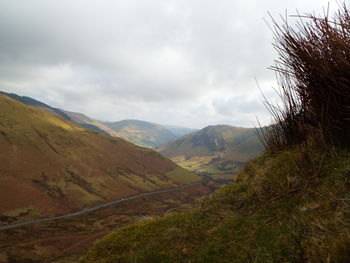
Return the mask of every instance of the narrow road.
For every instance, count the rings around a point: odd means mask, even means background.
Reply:
[[[192,186],[201,184],[205,182],[206,181],[199,181],[201,182],[197,182],[181,186],[168,189],[161,190],[150,192],[143,193],[135,195],[129,196],[119,199],[102,204],[86,208],[80,211],[75,212],[62,215],[59,216],[49,217],[38,219],[27,221],[11,224],[3,226],[0,226],[0,231],[3,230],[7,230],[20,227],[26,225],[42,222],[49,221],[66,218],[73,217],[89,213],[98,209],[110,206],[121,202],[146,196],[153,195],[161,193],[165,193],[179,190],[187,188]]]

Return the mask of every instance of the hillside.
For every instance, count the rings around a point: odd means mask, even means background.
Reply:
[[[36,107],[57,115],[69,121],[71,121],[82,126],[99,132],[106,135],[109,135],[118,137],[118,134],[101,123],[90,118],[83,114],[79,113],[72,112],[56,108],[42,102],[26,96],[20,96],[16,94],[12,93],[8,93],[0,91],[0,94],[5,95],[22,103],[27,105]]]
[[[199,179],[199,177],[184,170],[154,151],[134,145],[122,139],[104,135],[77,125],[62,118],[37,108],[25,105],[6,96],[0,94],[0,215],[0,220],[4,224],[18,220],[54,215],[76,210],[95,204],[119,198],[127,195],[185,184]]]
[[[255,129],[247,128],[234,127],[226,125],[219,125],[215,126],[209,126],[203,129],[184,136],[165,145],[160,148],[160,153],[169,158],[181,166],[192,171],[213,174],[220,174],[223,179],[223,174],[227,174],[226,178],[232,178],[232,174],[236,173],[248,160],[258,155],[262,150],[262,145],[258,139]]]
[[[292,149],[273,154],[264,154],[247,165],[239,175],[236,183],[228,185],[216,192],[203,203],[201,208],[191,213],[186,213],[130,225],[108,235],[95,244],[82,260],[81,263],[116,263],[141,262],[145,263],[158,262],[199,262],[217,263],[266,262],[349,262],[350,226],[349,220],[350,194],[349,174],[350,168],[350,151],[344,151],[326,155],[319,149],[305,151],[299,146]],[[309,156],[308,171],[301,170],[300,165],[303,154]],[[304,176],[307,171],[310,176]]]
[[[70,119],[71,121],[84,127],[87,128],[97,131],[103,134],[112,136],[117,137],[121,137],[119,133],[116,132],[109,128],[101,122],[95,120],[85,115],[85,114],[62,110]]]
[[[57,108],[53,107],[42,102],[26,96],[20,96],[16,94],[12,93],[8,93],[6,92],[0,91],[0,95],[5,95],[24,104],[31,106],[33,106],[47,111],[48,112],[55,114],[67,120],[71,121],[71,118],[61,110]]]
[[[146,147],[155,148],[159,147],[159,146],[168,142],[176,138],[176,136],[165,127],[161,125],[144,121],[138,120],[122,120],[124,121],[110,122],[104,122],[105,125],[119,134],[123,138],[138,145]]]

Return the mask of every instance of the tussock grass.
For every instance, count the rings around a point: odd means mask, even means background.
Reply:
[[[266,101],[267,106],[274,120],[274,125],[264,130],[257,130],[262,142],[268,150],[281,150],[288,146],[298,144],[310,140],[319,145],[330,145],[340,147],[350,147],[350,15],[345,3],[335,16],[331,19],[327,13],[320,17],[314,15],[296,16],[301,20],[295,26],[291,26],[286,19],[282,26],[274,21],[275,47],[280,57],[272,69],[276,71],[279,82],[279,94],[284,104],[281,108]]]

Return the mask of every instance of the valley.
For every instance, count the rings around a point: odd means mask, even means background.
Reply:
[[[85,208],[82,210],[71,213],[50,217],[43,218],[20,222],[13,224],[7,222],[5,226],[0,226],[0,230],[7,230],[16,228],[37,223],[62,219],[79,216],[90,213],[96,210],[114,205],[123,202],[134,199],[162,193],[167,193],[189,188],[193,186],[206,183],[203,181],[201,182],[197,182],[177,187],[168,189],[149,192],[128,196],[123,197],[120,199],[115,200],[105,203],[90,207]]]
[[[83,1],[1,0],[0,6],[0,263],[350,263],[350,9],[348,1],[256,1],[133,1]]]
[[[232,181],[248,160],[258,155],[262,151],[262,146],[255,133],[255,129],[251,128],[242,128],[225,125],[209,126],[199,130],[171,125],[162,125],[139,120],[125,120],[113,122],[104,122],[92,119],[84,114],[56,108],[31,98],[3,92],[1,93],[25,104],[36,107],[57,115],[86,128],[91,129],[105,135],[122,138],[135,144],[141,146],[155,149],[165,156],[169,158],[181,167],[198,174],[211,176],[212,179]]]
[[[31,98],[14,95],[0,94],[0,145],[3,150],[0,155],[0,262],[76,262],[96,240],[109,232],[122,226],[155,217],[170,215],[176,212],[190,211],[199,205],[203,197],[219,188],[221,183],[227,183],[198,173],[198,175],[180,167],[154,150],[134,145],[118,137],[101,124],[84,115],[54,108]],[[180,127],[172,126],[178,134],[189,131]]]
[[[4,150],[0,155],[0,212],[0,263],[11,262],[50,262],[65,263],[77,261],[94,242],[111,231],[129,224],[182,212],[188,212],[199,206],[205,196],[227,183],[232,181],[248,159],[254,157],[261,149],[253,130],[228,126],[210,126],[198,131],[176,126],[163,126],[135,120],[107,123],[98,122],[85,115],[55,108],[34,99],[13,94],[2,94],[0,98],[0,145]],[[151,148],[146,148],[127,142],[129,141]],[[159,147],[158,152],[149,149]]]
[[[10,220],[15,222],[72,212],[129,195],[169,188],[200,181],[200,177],[184,169],[152,150],[134,145],[122,139],[105,135],[89,129],[84,128],[46,111],[22,104],[4,95],[0,95],[0,145],[2,150],[0,154],[0,224],[4,224]]]
[[[130,200],[96,210],[79,216],[32,224],[13,229],[0,231],[0,263],[12,262],[31,263],[38,262],[51,262],[60,263],[77,262],[80,256],[84,254],[91,245],[97,240],[111,231],[128,224],[142,221],[173,214],[179,212],[191,211],[193,208],[198,207],[203,197],[218,188],[212,182],[205,185],[197,184],[185,189],[181,189],[177,191],[160,193]]]

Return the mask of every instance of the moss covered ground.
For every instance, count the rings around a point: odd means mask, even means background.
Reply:
[[[297,146],[281,152],[272,154],[266,153],[249,163],[239,175],[237,181],[220,189],[205,200],[200,208],[193,212],[143,222],[125,227],[106,236],[95,244],[81,260],[82,263],[93,262],[109,263],[126,262],[247,262],[350,262],[350,153],[346,151],[324,151]]]

